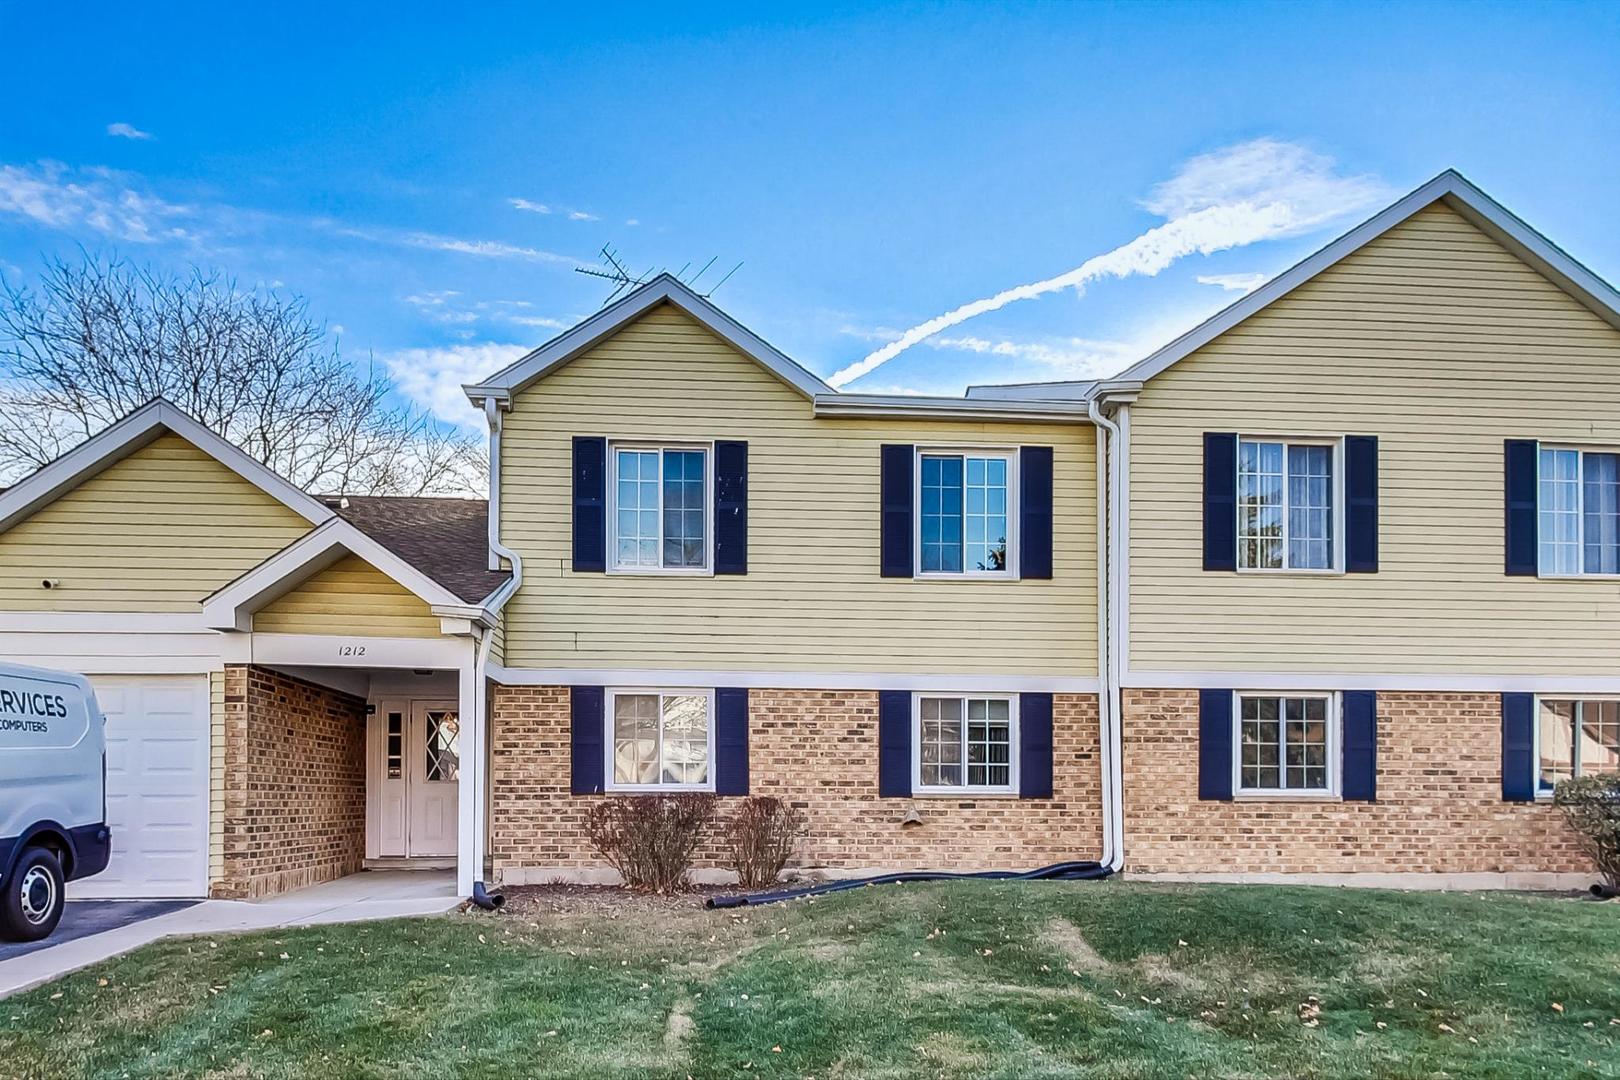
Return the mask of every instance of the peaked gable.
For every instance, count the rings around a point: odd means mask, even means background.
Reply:
[[[667,305],[676,308],[747,358],[807,398],[835,392],[832,387],[763,340],[705,298],[665,272],[482,382],[463,387],[469,398],[478,406],[489,400],[508,403],[517,392],[565,366],[654,309]]]

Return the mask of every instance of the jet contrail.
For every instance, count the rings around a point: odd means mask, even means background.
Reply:
[[[1185,255],[1210,253],[1302,232],[1385,197],[1385,186],[1372,178],[1332,176],[1332,161],[1292,144],[1262,138],[1193,159],[1145,205],[1169,219],[1125,244],[1058,276],[1018,286],[963,305],[909,329],[898,338],[832,375],[828,384],[841,389],[911,347],[951,327],[1014,302],[1066,289],[1083,290],[1088,283],[1105,277],[1154,276]]]

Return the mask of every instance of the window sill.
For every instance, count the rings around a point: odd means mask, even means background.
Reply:
[[[915,573],[912,580],[919,581],[939,581],[963,583],[968,582],[987,582],[1004,583],[1017,582],[1023,579],[1015,575],[988,573],[930,573]]]
[[[974,800],[987,799],[1016,799],[1020,797],[1018,791],[1001,789],[955,789],[951,790],[939,789],[921,790],[914,788],[911,797],[918,799],[952,799],[959,800],[970,799]]]
[[[716,788],[712,785],[650,785],[626,786],[604,785],[603,793],[609,795],[646,795],[700,793],[714,794]]]
[[[1344,801],[1338,793],[1330,792],[1240,792],[1233,795],[1233,802],[1276,802],[1299,803],[1338,803]]]
[[[1235,572],[1240,575],[1246,576],[1269,577],[1348,577],[1347,572],[1341,569],[1280,569],[1258,568],[1239,568]]]
[[[1565,574],[1539,573],[1535,576],[1540,580],[1565,581],[1585,581],[1609,583],[1615,583],[1620,582],[1620,574],[1587,574],[1581,573]]]
[[[628,568],[609,568],[606,572],[607,576],[622,577],[682,577],[703,578],[716,576],[713,570],[708,568],[654,569]]]

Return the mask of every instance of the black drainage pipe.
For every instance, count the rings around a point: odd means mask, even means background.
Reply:
[[[714,897],[706,900],[706,907],[713,909],[726,909],[767,904],[807,897],[820,896],[873,885],[944,881],[977,880],[1031,881],[1040,880],[1098,880],[1110,876],[1114,871],[1096,862],[1063,862],[1027,871],[937,872],[922,871],[893,873],[861,878],[835,880],[807,887],[762,893]]]
[[[499,893],[492,894],[487,891],[483,881],[475,881],[473,887],[470,899],[473,904],[481,909],[491,911],[498,910],[504,906],[506,899],[504,895]]]

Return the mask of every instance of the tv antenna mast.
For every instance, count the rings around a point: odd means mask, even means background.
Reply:
[[[623,293],[645,284],[659,272],[651,267],[640,275],[633,274],[627,267],[618,250],[605,244],[598,254],[604,264],[602,268],[576,267],[575,272],[609,281],[613,287],[602,306],[610,304]],[[695,274],[685,277],[692,262],[686,263],[674,276],[689,288],[696,290],[698,281],[712,268],[718,257],[713,255]],[[740,261],[701,295],[707,299],[742,267],[744,263]]]

